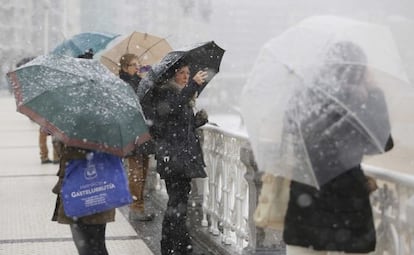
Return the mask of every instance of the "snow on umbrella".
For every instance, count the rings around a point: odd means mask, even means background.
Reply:
[[[53,54],[63,55],[67,56],[76,57],[86,52],[91,49],[96,53],[104,49],[107,45],[110,42],[119,36],[114,34],[108,33],[88,32],[77,34],[65,40],[54,48],[52,51]]]
[[[402,65],[397,48],[389,30],[383,26],[332,16],[317,16],[309,18],[290,28],[264,45],[244,89],[242,97],[242,110],[254,154],[260,170],[282,175],[297,181],[318,187],[347,170],[360,164],[364,155],[384,152],[390,135],[389,111],[392,120],[395,113],[393,104],[400,95],[410,90],[407,78]]]
[[[18,111],[24,114],[48,130],[58,139],[70,146],[98,150],[121,156],[126,154],[133,149],[136,142],[139,144],[147,140],[149,136],[138,99],[131,87],[115,76],[97,61],[52,55],[41,56],[12,72],[8,73],[8,78],[13,87]]]
[[[183,60],[189,64],[191,74],[190,77],[193,77],[198,71],[202,70],[207,72],[208,76],[203,87],[204,88],[219,71],[222,58],[224,54],[225,50],[220,47],[213,41],[199,43],[169,52],[159,63],[154,65],[145,78],[141,82],[138,91],[139,98],[142,99],[149,90],[154,84],[163,82],[175,72],[174,68],[175,64],[181,60]]]

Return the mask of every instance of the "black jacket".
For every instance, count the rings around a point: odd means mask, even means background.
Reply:
[[[364,154],[377,154],[382,152],[370,142],[354,121],[347,121],[340,111],[332,110],[336,106],[328,102],[323,108],[331,110],[315,114],[311,113],[307,116],[302,116],[300,129],[311,164],[317,179],[328,178],[327,182],[322,185],[319,190],[314,187],[293,181],[291,182],[290,198],[286,215],[283,236],[285,244],[306,247],[311,247],[316,250],[331,251],[344,251],[350,253],[366,253],[375,250],[376,236],[366,177],[361,169],[360,164]],[[384,127],[383,131],[388,133],[388,142],[385,146],[385,151],[390,150],[393,146],[386,109],[379,109],[383,117],[377,116],[375,120],[377,125]],[[374,91],[371,96],[375,96],[375,100],[385,107],[385,101],[380,91]],[[366,106],[373,116],[375,113],[370,104],[368,99]],[[328,126],[330,131],[328,136],[324,132]]]
[[[136,74],[132,76],[125,72],[121,69],[119,72],[119,76],[122,80],[126,82],[132,87],[136,94],[138,90],[139,84],[142,79]],[[139,154],[143,154],[147,155],[154,154],[154,142],[151,140],[145,142],[139,146],[136,147],[134,151],[131,151],[127,156]],[[143,109],[142,102],[140,102]]]
[[[196,123],[194,112],[190,102],[199,88],[195,83],[191,82],[180,91],[180,90],[170,84],[165,84],[159,87],[154,91],[156,100],[156,110],[151,131],[156,144],[155,153],[157,161],[157,170],[161,178],[198,178],[206,177],[206,173],[204,170],[205,165],[198,135],[196,133],[199,124]]]
[[[352,253],[366,253],[375,250],[376,241],[375,230],[369,197],[369,193],[366,186],[366,178],[359,166],[355,167],[327,183],[318,190],[315,188],[307,185],[292,181],[291,185],[290,198],[286,215],[283,236],[285,244],[306,247],[311,247],[316,250],[341,251]]]
[[[136,74],[135,74],[132,76],[125,72],[121,69],[119,72],[119,76],[122,80],[126,82],[134,89],[135,93],[137,93],[138,87],[141,80],[141,78]]]

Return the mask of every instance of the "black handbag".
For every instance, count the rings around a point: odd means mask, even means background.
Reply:
[[[175,144],[170,144],[164,141],[157,141],[155,147],[155,158],[157,161],[157,170],[161,177],[162,178],[170,178],[174,177],[185,178],[203,178],[207,176],[204,170],[204,166],[205,166],[202,154],[201,148],[196,149],[201,145],[195,143],[193,144],[185,143],[177,145]],[[196,150],[200,150],[199,154]]]

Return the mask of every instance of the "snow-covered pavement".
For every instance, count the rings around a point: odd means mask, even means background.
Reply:
[[[3,92],[0,95],[0,202],[1,206],[0,215],[0,255],[45,255],[49,254],[70,255],[77,254],[70,232],[69,226],[50,221],[55,203],[55,196],[51,190],[56,181],[57,165],[50,164],[44,165],[40,164],[38,145],[38,125],[32,122],[25,116],[16,111],[14,97]],[[116,222],[107,225],[107,245],[110,254],[121,254],[125,255],[134,254],[148,255],[152,253],[121,213],[117,212]],[[50,143],[48,148],[52,148]]]

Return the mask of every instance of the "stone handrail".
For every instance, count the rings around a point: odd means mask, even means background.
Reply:
[[[386,254],[405,255],[414,254],[414,220],[412,215],[414,215],[414,176],[367,165],[363,165],[364,171],[369,175],[373,176],[378,182],[379,189],[372,194],[372,202],[376,226],[377,236],[377,245],[376,254]]]
[[[240,151],[242,147],[246,145],[246,140],[240,136],[238,137],[214,127],[210,127],[203,128],[203,146],[204,156],[208,178],[205,178],[203,194],[203,215],[202,226],[208,227],[210,233],[215,236],[219,236],[224,245],[233,245],[237,252],[241,252],[244,247],[246,247],[249,239],[248,227],[249,211],[249,190],[248,183],[244,177],[246,173],[246,167],[242,162],[240,158]]]

